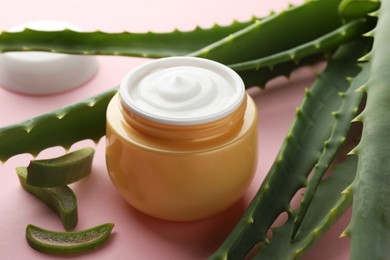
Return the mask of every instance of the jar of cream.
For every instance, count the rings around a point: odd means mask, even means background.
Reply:
[[[176,221],[188,221],[204,219],[225,210],[239,200],[248,188],[255,172],[257,159],[257,109],[251,97],[246,94],[243,82],[235,72],[224,65],[210,60],[190,57],[173,57],[155,60],[145,64],[126,75],[121,84],[119,92],[111,101],[107,109],[106,160],[109,175],[118,192],[130,205],[147,214],[162,219]]]

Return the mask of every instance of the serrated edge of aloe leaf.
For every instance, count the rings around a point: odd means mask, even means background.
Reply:
[[[42,187],[54,187],[63,186],[80,180],[90,174],[95,151],[93,148],[87,147],[66,154],[55,158],[42,160],[32,160],[27,168],[28,173],[26,183],[33,186]]]
[[[34,225],[30,224],[26,227],[26,239],[29,245],[33,248],[39,251],[44,253],[55,254],[77,254],[87,252],[98,248],[102,246],[107,242],[111,235],[112,230],[114,227],[114,223],[106,223],[91,228],[79,231],[69,232],[58,232],[45,229],[38,227]],[[68,243],[75,239],[71,236],[76,236],[83,237],[84,234],[93,233],[89,235],[94,235],[93,232],[99,229],[103,229],[99,232],[99,236],[92,237],[88,242],[84,243],[72,244]],[[38,239],[36,238],[37,234],[34,235],[32,232],[39,233],[39,235],[47,238],[48,242],[42,242],[43,238]]]
[[[20,183],[24,190],[25,190],[34,196],[41,201],[55,212],[60,218],[65,229],[70,230],[76,226],[78,221],[77,200],[76,196],[72,190],[67,186],[58,187],[54,188],[45,188],[35,187],[30,185],[26,183],[27,173],[27,167],[17,167],[16,170]]]

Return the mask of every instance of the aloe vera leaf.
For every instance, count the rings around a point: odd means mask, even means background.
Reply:
[[[295,6],[266,18],[251,25],[224,38],[189,55],[215,60],[225,64],[232,64],[256,59],[287,50],[304,43],[308,42],[334,30],[342,25],[342,19],[338,12],[338,6],[341,0],[314,0],[308,1],[301,5]]]
[[[377,10],[380,6],[380,0],[344,0],[340,3],[339,7],[339,11],[341,15],[345,18],[349,19],[353,19],[367,15],[367,14]]]
[[[95,151],[93,148],[86,147],[72,152],[59,157],[42,160],[32,160],[27,168],[28,174],[26,182],[30,185],[38,187],[48,187],[46,188],[63,186],[77,181],[89,175],[91,171],[93,158]]]
[[[77,199],[73,191],[67,186],[58,187],[54,188],[45,188],[35,187],[30,185],[26,183],[27,173],[27,167],[17,167],[16,170],[21,186],[27,191],[33,195],[40,200],[55,212],[60,218],[65,229],[70,230],[74,228],[77,224],[78,220],[77,205]]]
[[[115,88],[79,103],[62,108],[53,112],[36,117],[20,123],[0,128],[0,161],[5,161],[12,156],[23,153],[29,153],[36,155],[45,148],[51,147],[59,145],[68,148],[77,141],[88,139],[98,142],[101,137],[105,135],[106,109],[109,102],[113,96],[117,93],[117,89]]]
[[[324,54],[335,49],[342,44],[355,39],[362,34],[373,28],[374,24],[374,19],[370,19],[367,21],[365,17],[351,22],[319,38],[312,41],[282,52],[258,59],[241,63],[228,65],[233,69],[242,77],[246,86],[258,86],[263,87],[267,81],[277,76],[283,75],[288,76],[298,65],[311,64],[323,58]]]
[[[369,78],[362,90],[366,92],[367,99],[365,108],[355,121],[362,121],[363,127],[360,142],[351,153],[358,155],[358,165],[356,178],[349,189],[353,196],[352,219],[344,234],[351,238],[351,259],[390,259],[390,177],[390,152],[389,135],[390,123],[388,119],[390,108],[390,61],[390,54],[388,46],[390,35],[389,27],[390,21],[390,1],[382,0],[378,14],[378,21],[375,33],[373,47],[370,53],[360,60],[368,60],[371,68]]]
[[[272,55],[258,59],[243,62],[229,65],[229,67],[237,71],[252,69],[256,69],[257,70],[263,67],[274,67],[275,65],[290,61],[292,61],[296,63],[303,58],[317,54],[324,53],[335,49],[345,43],[361,36],[365,32],[373,28],[373,23],[368,23],[366,18],[362,18],[350,22],[332,31],[313,40],[288,50],[282,51]]]
[[[286,223],[279,227],[272,229],[272,237],[268,244],[261,244],[254,259],[270,259],[274,260],[297,259],[321,238],[326,232],[345,211],[349,208],[352,203],[352,196],[348,193],[342,193],[345,188],[350,185],[355,177],[356,173],[357,160],[356,156],[348,156],[345,161],[335,166],[332,175],[321,182],[315,195],[301,227],[301,231],[294,241],[290,241],[290,235],[292,231],[295,213],[290,216]]]
[[[99,31],[91,32],[77,32],[68,30],[53,32],[45,32],[27,29],[21,32],[2,32],[0,35],[0,52],[19,51],[42,51],[75,54],[102,55],[119,55],[126,56],[155,57],[178,56],[185,55],[246,27],[253,23],[259,19],[253,18],[246,22],[240,22],[234,21],[230,25],[226,26],[215,25],[208,29],[203,29],[198,27],[192,31],[184,32],[177,30],[167,33],[131,33],[127,32],[119,33],[107,33]]]
[[[342,99],[342,104],[339,110],[333,114],[336,119],[336,122],[333,127],[332,132],[328,140],[325,140],[324,149],[319,159],[314,168],[302,199],[300,206],[296,215],[292,232],[291,237],[294,238],[298,231],[308,209],[311,202],[315,195],[317,188],[330,164],[335,157],[345,141],[348,133],[351,126],[352,120],[358,113],[358,109],[363,98],[363,91],[356,91],[366,82],[369,75],[369,66],[366,64],[356,78],[353,79],[351,85],[345,93],[340,93]]]
[[[310,89],[306,93],[304,100],[296,115],[291,129],[282,145],[275,161],[257,193],[241,219],[228,237],[216,252],[209,259],[243,259],[248,252],[258,243],[266,241],[267,231],[281,212],[291,212],[289,202],[298,190],[306,185],[308,175],[319,158],[323,148],[323,143],[330,135],[335,119],[331,113],[339,108],[342,100],[338,93],[346,91],[349,86],[346,76],[355,76],[360,70],[355,61],[364,52],[365,44],[361,42],[354,42],[342,47],[330,60],[327,67]]]

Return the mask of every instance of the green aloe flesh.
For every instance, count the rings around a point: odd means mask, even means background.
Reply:
[[[32,160],[27,168],[28,173],[26,183],[33,186],[42,187],[58,187],[73,183],[89,175],[91,171],[93,158],[95,151],[93,148],[83,148],[56,158],[41,160]]]
[[[42,188],[33,186],[26,183],[27,173],[27,167],[18,167],[16,170],[21,186],[27,191],[33,195],[40,200],[55,212],[57,213],[61,220],[63,225],[66,230],[72,230],[77,224],[78,220],[77,205],[77,201],[76,197],[74,193],[68,186],[64,186],[53,188]]]
[[[343,47],[333,56],[324,72],[307,92],[301,107],[297,109],[297,113],[292,127],[281,148],[273,165],[255,197],[239,222],[228,237],[216,252],[209,259],[243,259],[256,244],[267,241],[267,231],[279,215],[283,212],[291,212],[290,201],[298,190],[306,185],[307,177],[320,156],[325,142],[330,135],[335,119],[332,113],[340,107],[342,99],[339,93],[347,90],[349,86],[348,77],[355,76],[360,70],[357,64],[357,60],[366,48],[366,44],[362,42],[355,42]]]
[[[114,224],[110,223],[106,223],[89,229],[75,232],[57,232],[45,229],[32,225],[28,225],[26,229],[26,239],[31,247],[43,253],[60,255],[64,255],[84,253],[101,247],[109,240]]]
[[[41,32],[28,30],[18,33],[3,32],[0,36],[0,52],[37,50],[68,53],[159,57],[185,55],[202,57],[219,61],[235,69],[243,79],[247,88],[254,86],[263,86],[274,77],[282,75],[287,76],[296,68],[319,60],[328,59],[328,66],[307,93],[274,163],[253,201],[235,228],[210,259],[243,259],[256,244],[260,249],[254,258],[261,259],[280,259],[299,258],[332,224],[352,202],[352,220],[343,234],[351,238],[351,259],[386,259],[390,257],[390,211],[388,183],[389,155],[388,133],[390,126],[386,116],[390,110],[388,85],[390,81],[390,59],[389,44],[390,5],[389,0],[310,0],[299,5],[261,19],[255,19],[242,23],[234,22],[228,26],[222,27],[217,25],[208,29],[196,29],[190,32],[150,33],[141,34],[125,33],[110,34],[102,32],[78,33],[67,30],[60,32]],[[105,133],[105,113],[108,102],[118,90],[113,89],[105,93],[81,102],[18,124],[0,128],[0,162],[20,153],[29,153],[36,155],[45,148],[59,145],[68,148],[78,140],[91,139],[97,142]],[[322,176],[329,167],[344,141],[363,96],[367,98],[365,109],[353,121],[363,122],[363,129],[359,145],[351,152],[351,156],[330,178],[323,180]],[[274,236],[269,240],[267,233],[277,217],[287,211],[289,218],[285,225],[273,230]],[[290,202],[295,193],[302,187],[306,187],[302,203],[297,210],[290,209]],[[373,43],[359,38],[361,34],[373,38]],[[329,196],[329,204],[324,202],[324,195]],[[352,173],[356,173],[355,180],[351,180]],[[357,58],[366,64],[357,64]],[[311,172],[312,178],[306,179]]]

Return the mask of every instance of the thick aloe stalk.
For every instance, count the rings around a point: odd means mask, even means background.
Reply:
[[[364,53],[365,45],[361,41],[343,47],[330,61],[328,67],[315,83],[307,92],[301,107],[297,111],[294,123],[284,142],[275,162],[252,202],[235,228],[218,250],[209,259],[243,259],[246,255],[256,244],[267,240],[267,231],[281,212],[291,212],[290,201],[296,192],[306,185],[308,175],[320,156],[325,142],[329,137],[335,120],[331,113],[340,107],[342,99],[337,93],[344,92],[349,88],[349,83],[346,78],[357,74],[360,70],[356,64],[358,57]]]
[[[254,259],[266,259],[279,260],[296,259],[302,256],[315,242],[319,240],[322,236],[345,211],[352,203],[352,198],[350,194],[341,192],[354,180],[356,173],[357,160],[356,156],[350,156],[347,160],[336,166],[333,171],[330,177],[321,182],[311,204],[304,221],[301,227],[301,231],[294,241],[290,240],[292,230],[294,223],[295,212],[290,215],[286,223],[279,227],[272,229],[272,237],[268,244],[261,244]]]
[[[96,142],[105,134],[105,126],[106,118],[105,114],[108,103],[113,96],[117,92],[117,88],[111,90],[76,104],[68,106],[50,113],[13,125],[6,127],[0,129],[0,161],[5,161],[14,155],[22,153],[29,153],[36,155],[41,151],[46,148],[59,145],[68,148],[73,144],[78,141],[86,139],[91,139]]]
[[[362,59],[369,62],[371,67],[369,79],[362,90],[366,92],[367,98],[365,109],[355,120],[363,122],[363,129],[360,144],[351,152],[358,155],[358,165],[356,178],[348,190],[353,196],[353,203],[352,218],[349,226],[343,233],[351,238],[351,259],[390,259],[390,253],[390,173],[390,141],[389,136],[390,122],[388,118],[390,110],[390,51],[389,46],[390,36],[389,26],[390,22],[390,0],[382,0],[378,15],[378,23],[373,33],[374,39],[372,51]]]

